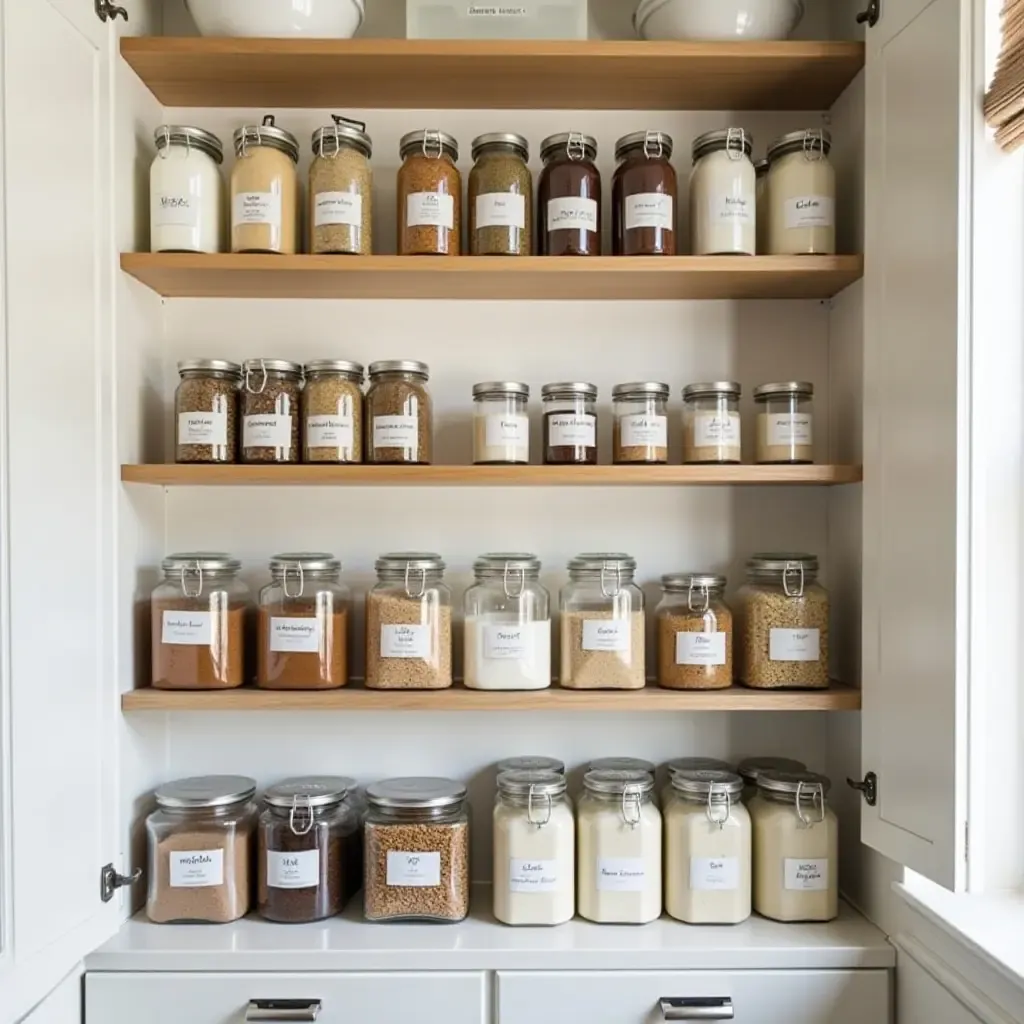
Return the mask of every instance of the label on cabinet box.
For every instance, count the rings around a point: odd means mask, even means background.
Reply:
[[[270,620],[270,650],[274,652],[291,653],[318,653],[320,649],[320,621],[315,617],[276,617],[272,616]]]
[[[621,447],[652,447],[663,448],[667,447],[667,417],[658,415],[636,414],[620,416],[619,420]]]
[[[167,645],[183,645],[210,646],[212,637],[212,613],[207,611],[181,611],[163,610],[161,643]]]
[[[594,233],[598,231],[598,204],[594,199],[575,197],[565,197],[549,200],[547,204],[546,218],[548,231],[565,230],[584,230]]]
[[[212,412],[184,412],[179,414],[177,444],[182,445],[200,445],[223,446],[227,445],[227,414],[224,410]]]
[[[784,862],[784,886],[786,890],[807,891],[823,891],[829,888],[829,862],[827,858],[807,860],[786,858]]]
[[[603,891],[630,892],[642,892],[645,887],[645,873],[646,863],[643,858],[597,858],[597,889]]]
[[[740,447],[740,417],[738,413],[730,413],[723,415],[716,413],[696,413],[693,418],[695,447]]]
[[[676,665],[726,665],[726,632],[692,632],[678,631],[676,635]]]
[[[435,887],[440,885],[441,867],[439,852],[415,852],[387,851],[386,885],[398,887]]]
[[[151,202],[151,225],[155,227],[165,227],[178,226],[194,228],[199,225],[199,197],[177,193],[154,193]]]
[[[169,880],[171,888],[191,888],[220,886],[224,884],[224,850],[218,849],[199,851],[178,851],[169,853]]]
[[[548,446],[555,446],[596,447],[596,417],[591,414],[551,413],[547,415]]]
[[[241,192],[234,195],[234,218],[233,222],[235,226],[244,225],[263,224],[277,227],[281,227],[281,194],[273,192]]]
[[[767,421],[767,442],[769,446],[788,446],[793,445],[806,446],[812,444],[812,419],[809,414],[793,413],[784,413],[780,414],[768,414]]]
[[[770,632],[769,657],[771,661],[806,662],[818,661],[820,657],[820,629],[792,629],[772,628]]]
[[[406,202],[406,223],[408,227],[425,226],[441,227],[450,230],[454,229],[454,196],[432,192],[421,192],[408,195]]]
[[[528,860],[509,858],[509,892],[514,893],[546,893],[555,892],[559,889],[558,860]]]
[[[526,230],[525,196],[513,193],[485,193],[476,197],[475,210],[475,223],[477,229],[489,227],[507,227]]]
[[[711,224],[720,225],[755,225],[755,199],[753,195],[741,196],[721,194],[710,197],[709,202]]]
[[[582,650],[609,652],[629,652],[631,644],[631,622],[627,620],[605,619],[588,619],[583,621]]]
[[[307,417],[306,424],[307,447],[350,448],[354,447],[354,425],[352,415],[332,414]]]
[[[243,448],[264,447],[288,449],[292,444],[292,418],[290,414],[257,414],[243,417]]]
[[[625,230],[645,228],[659,229],[670,231],[674,230],[674,204],[672,196],[660,193],[639,193],[625,197]]]
[[[314,227],[334,225],[346,225],[358,228],[362,226],[362,209],[363,197],[356,193],[333,191],[317,193],[314,202]]]
[[[320,850],[297,852],[283,852],[267,850],[267,885],[274,888],[291,889],[315,887],[320,884]]]
[[[738,889],[740,880],[739,859],[734,857],[704,858],[690,858],[689,889],[696,891],[734,891]]]
[[[416,416],[398,415],[386,415],[373,417],[373,448],[393,448],[410,449],[414,451],[418,448],[418,420]]]
[[[834,227],[834,198],[817,195],[799,196],[785,201],[785,225],[787,230],[809,228],[823,228],[828,229]]]
[[[521,6],[495,5],[484,5],[472,4],[467,7],[467,16],[472,17],[529,17],[529,12],[528,8]]]
[[[514,446],[527,448],[529,441],[529,418],[524,415],[489,414],[485,418],[485,447],[499,447]]]
[[[383,658],[412,658],[429,660],[431,652],[431,640],[430,627],[426,625],[399,625],[381,625],[380,653]]]

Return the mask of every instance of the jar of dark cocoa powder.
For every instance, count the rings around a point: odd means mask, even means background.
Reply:
[[[661,131],[637,131],[621,138],[616,142],[615,154],[618,164],[613,179],[612,211],[613,225],[613,250],[615,255],[676,255],[675,219],[677,195],[677,175],[670,162],[673,149],[673,139]]]
[[[591,383],[579,382],[558,382],[544,385],[542,389],[544,464],[569,464],[592,465],[597,464],[596,411],[597,387]]]
[[[594,256],[601,254],[601,177],[596,165],[597,143],[593,137],[576,131],[549,136],[541,144],[541,156],[544,164],[538,185],[538,247],[541,255],[561,256],[565,255]]]

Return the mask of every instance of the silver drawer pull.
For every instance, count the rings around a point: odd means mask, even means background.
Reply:
[[[734,1010],[732,999],[728,997],[679,997],[675,998],[661,998],[660,1005],[663,1020],[667,1022],[725,1021],[734,1019]]]
[[[284,1000],[261,999],[249,1001],[244,1018],[246,1022],[311,1022],[316,1021],[322,1007],[321,1000],[298,999]]]

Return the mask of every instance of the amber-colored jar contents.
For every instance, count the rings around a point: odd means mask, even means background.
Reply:
[[[232,253],[254,252],[293,255],[299,251],[301,240],[296,166],[299,156],[298,142],[292,134],[275,126],[273,116],[268,114],[260,125],[245,125],[233,133],[236,161],[231,177],[232,211]]]
[[[733,616],[724,599],[725,577],[714,573],[676,573],[662,576],[663,597],[656,609],[658,661],[658,685],[664,688],[686,690],[707,690],[727,688],[733,684]]]
[[[676,255],[675,219],[677,196],[677,175],[670,162],[673,146],[671,137],[660,131],[638,131],[620,138],[616,144],[616,159],[618,163],[613,179],[613,251],[615,255]]]
[[[400,155],[403,161],[398,173],[397,186],[397,217],[398,231],[397,250],[399,255],[440,255],[455,256],[460,255],[462,183],[456,164],[459,156],[458,142],[450,135],[431,128],[408,133],[400,141]]]
[[[538,194],[538,247],[541,255],[597,256],[601,254],[601,178],[594,161],[597,155],[597,144],[595,138],[576,132],[548,136],[541,144],[541,155],[544,165],[539,181]]]

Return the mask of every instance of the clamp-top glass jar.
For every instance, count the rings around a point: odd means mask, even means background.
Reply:
[[[332,115],[334,123],[318,129],[312,136],[312,149],[314,156],[309,172],[309,222],[310,252],[317,253],[370,255],[372,251],[372,172],[370,162],[372,142],[363,123]]]
[[[473,425],[473,460],[475,464],[528,464],[530,456],[527,406],[530,390],[525,383],[505,381],[475,383],[472,390],[474,404]]]
[[[755,461],[759,463],[813,463],[813,419],[812,410],[813,386],[810,382],[790,381],[759,385],[754,391],[754,400],[757,407],[757,439]]]
[[[157,152],[150,169],[150,247],[152,252],[188,252],[219,253],[223,247],[223,184],[220,167],[223,161],[223,148],[218,136],[197,127],[164,124],[155,130],[154,139]]]
[[[690,384],[683,389],[683,462],[687,464],[737,464],[741,462],[741,419],[739,411],[740,384],[731,380]]]
[[[541,255],[562,256],[595,256],[601,254],[601,176],[594,162],[597,156],[597,141],[591,136],[576,132],[568,132],[550,136],[541,142],[542,169],[538,187],[538,213],[540,220],[538,231],[539,251]]]
[[[242,461],[246,463],[270,462],[295,463],[300,461],[301,452],[300,441],[302,365],[291,361],[274,359],[249,359],[243,365],[242,414]]]
[[[673,141],[666,133],[650,130],[633,132],[619,139],[615,147],[615,157],[618,164],[613,177],[613,251],[615,255],[676,255],[675,217],[677,193],[677,175],[671,164]]]
[[[304,366],[305,383],[302,394],[303,420],[303,456],[306,463],[361,463],[363,454],[363,398],[361,388],[363,380],[363,368],[360,364],[342,360],[314,360]]]
[[[431,128],[407,133],[400,141],[400,156],[403,161],[398,173],[397,192],[398,255],[439,255],[456,256],[460,254],[462,184],[457,165],[459,150],[457,139],[446,133]]]
[[[742,760],[736,770],[745,783],[743,799],[748,802],[757,795],[757,778],[762,771],[773,771],[789,773],[806,771],[807,767],[804,763],[790,758],[771,756],[756,756]]]
[[[596,404],[598,389],[594,384],[583,382],[557,382],[544,385],[542,391],[544,464],[562,465],[566,464],[597,465],[597,425]]]
[[[366,395],[366,456],[369,463],[429,464],[432,460],[432,400],[427,386],[429,367],[424,363],[412,360],[385,360],[371,363],[369,369],[370,386]]]
[[[690,216],[691,248],[693,255],[756,254],[756,176],[751,158],[753,139],[743,128],[732,127],[699,136],[693,143],[693,167],[690,183]]]
[[[665,464],[668,460],[668,439],[666,405],[670,391],[668,384],[656,382],[634,382],[615,385],[612,392],[614,420],[613,425],[613,462],[617,464],[643,463],[648,464]]]
[[[832,137],[826,129],[812,129],[785,134],[769,146],[767,155],[769,163],[767,191],[768,215],[768,252],[774,255],[799,254],[833,255],[836,251],[835,232],[835,207],[836,185],[834,169],[829,158]]]
[[[178,362],[180,381],[175,393],[176,433],[175,461],[179,463],[233,463],[236,459],[238,443],[238,392],[241,379],[241,367],[233,362],[215,359],[195,359]]]
[[[298,188],[296,166],[299,156],[299,143],[292,134],[275,126],[273,115],[267,115],[259,125],[244,125],[233,134],[236,161],[231,178],[232,210],[232,253],[250,252],[296,254],[300,242]]]
[[[662,576],[663,597],[656,609],[658,660],[658,682],[661,687],[672,689],[719,689],[731,687],[733,680],[733,615],[724,600],[726,577],[712,573],[676,573]]]
[[[472,144],[473,167],[470,174],[468,190],[470,251],[474,255],[531,255],[533,190],[532,177],[527,164],[529,153],[527,139],[514,133],[490,133],[476,137]]]
[[[675,794],[672,784],[673,777],[679,772],[700,771],[717,771],[733,773],[733,766],[721,759],[698,756],[691,756],[672,759],[665,764],[667,775],[667,782],[661,792],[662,809],[665,810]]]

